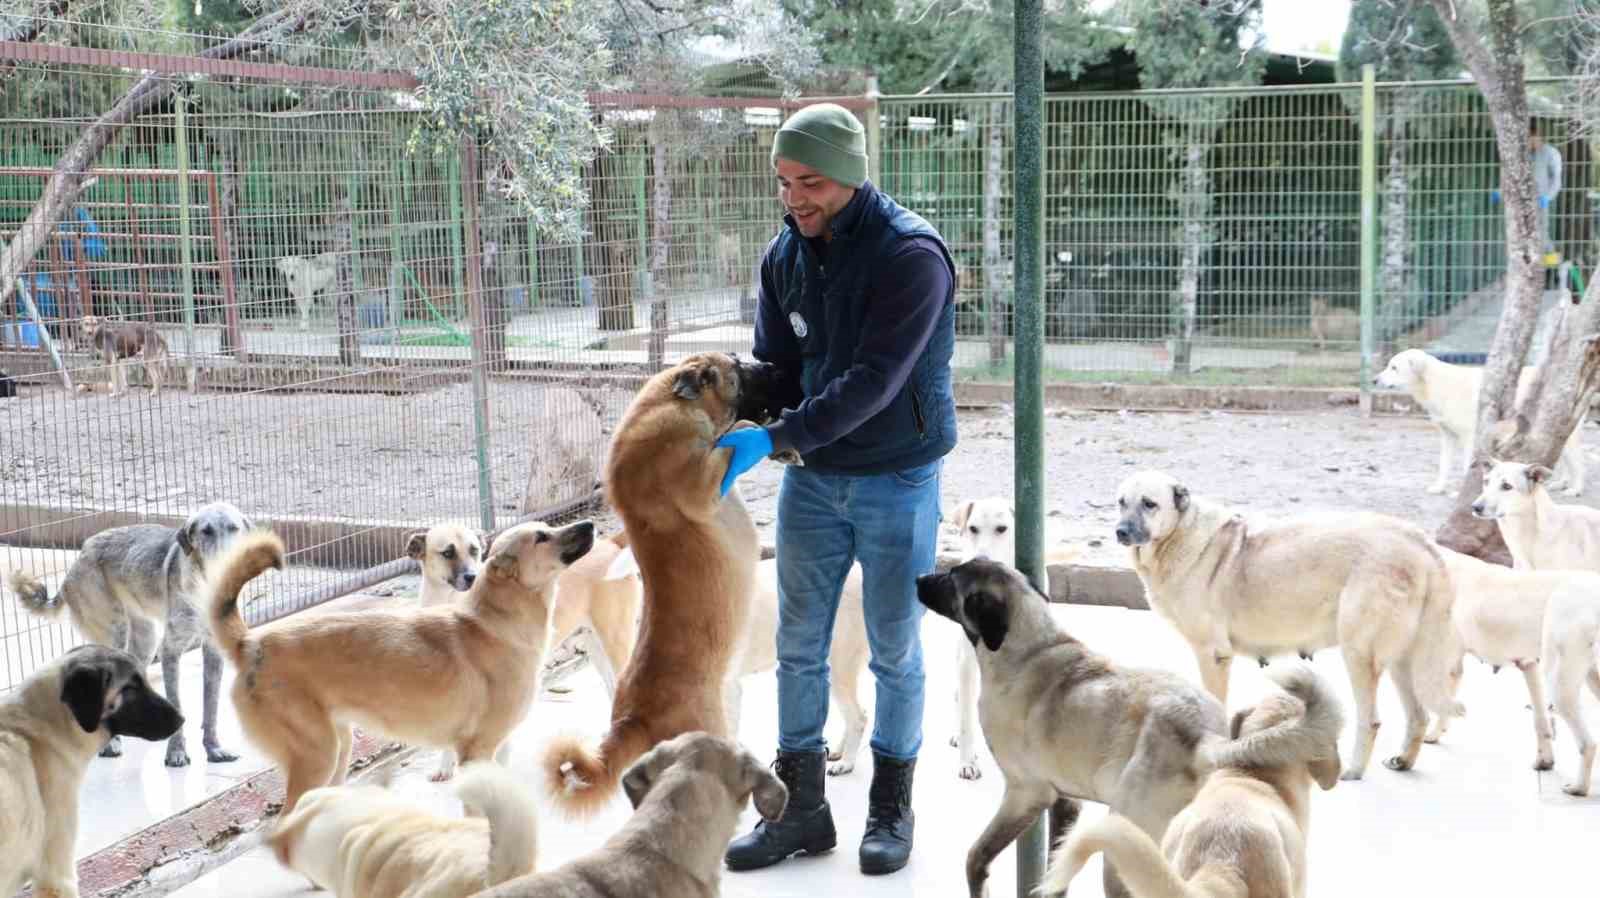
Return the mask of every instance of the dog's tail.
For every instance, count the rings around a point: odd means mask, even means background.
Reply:
[[[217,644],[236,666],[242,666],[243,645],[248,634],[248,628],[239,612],[238,597],[244,586],[268,568],[283,569],[284,545],[276,534],[266,530],[258,530],[239,536],[212,568],[209,580],[211,592],[210,625]]]
[[[587,747],[581,737],[569,735],[556,736],[546,750],[543,764],[553,804],[574,817],[587,817],[604,806],[617,788],[622,772],[655,744],[642,720],[629,718],[615,722],[596,752]]]
[[[1103,852],[1133,896],[1141,898],[1247,898],[1248,889],[1235,871],[1202,867],[1189,882],[1184,881],[1162,855],[1155,841],[1144,831],[1121,815],[1111,813],[1093,823],[1076,827],[1056,851],[1037,890],[1039,894],[1064,894],[1071,881],[1094,854]]]
[[[8,585],[18,598],[21,605],[31,613],[46,617],[56,617],[66,605],[63,591],[58,591],[53,597],[49,592],[44,582],[27,570],[18,569],[11,572],[8,578]]]
[[[490,835],[490,849],[485,888],[489,888],[535,871],[537,855],[537,813],[531,796],[507,769],[492,761],[480,761],[462,766],[455,789],[469,814],[480,815],[488,821]]]
[[[1327,682],[1308,665],[1279,663],[1270,667],[1265,674],[1286,693],[1304,705],[1304,715],[1294,715],[1239,738],[1213,744],[1202,750],[1213,767],[1275,767],[1313,761],[1326,756],[1330,746],[1336,745],[1344,717],[1339,700]]]

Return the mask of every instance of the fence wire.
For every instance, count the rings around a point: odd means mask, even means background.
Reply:
[[[574,244],[545,241],[498,189],[500,174],[470,142],[442,155],[409,151],[418,114],[390,84],[286,75],[172,75],[159,83],[160,99],[95,156],[87,183],[20,277],[24,289],[0,305],[0,364],[20,386],[0,431],[0,568],[35,570],[57,588],[74,549],[106,527],[145,521],[176,526],[206,502],[226,501],[287,537],[289,570],[262,579],[245,608],[251,623],[269,621],[404,571],[407,534],[449,519],[491,531],[533,514],[559,515],[591,498],[611,429],[641,378],[691,351],[750,348],[756,263],[781,220],[769,163],[772,135],[795,104],[774,99],[594,96],[593,106],[615,133],[615,146],[586,169],[588,237]],[[1312,89],[1053,96],[1047,103],[1047,362],[1051,378],[1356,385],[1360,270],[1359,90],[1347,85]],[[1504,261],[1492,134],[1471,86],[1380,86],[1380,279],[1375,328],[1387,345],[1487,347]],[[960,266],[958,373],[969,380],[1008,377],[1011,249],[1009,97],[844,98],[871,126],[877,182],[942,229]],[[0,239],[14,240],[64,155],[139,79],[136,66],[14,59],[0,94]],[[1552,115],[1548,138],[1568,157],[1567,182],[1551,215],[1560,257],[1588,264],[1592,240],[1588,155]],[[77,641],[67,625],[28,617],[8,591],[0,600],[0,690]],[[106,362],[86,338],[87,318],[152,326],[171,356],[159,398],[139,357]],[[126,375],[131,388],[111,396],[113,373]]]

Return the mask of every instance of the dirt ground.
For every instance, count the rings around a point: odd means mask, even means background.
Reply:
[[[7,426],[0,429],[0,502],[66,507],[109,507],[181,514],[211,499],[224,498],[261,515],[310,515],[427,524],[449,517],[476,519],[478,481],[470,384],[402,396],[290,393],[168,395],[154,403],[144,390],[118,401],[99,395],[63,401],[60,391],[34,389],[5,404]],[[1300,414],[1095,412],[1061,409],[1046,412],[1046,504],[1056,532],[1085,546],[1090,560],[1121,563],[1123,554],[1109,537],[1114,521],[1114,491],[1121,478],[1142,468],[1160,468],[1181,478],[1196,493],[1256,512],[1283,513],[1322,508],[1362,508],[1397,514],[1433,528],[1447,516],[1450,500],[1423,492],[1437,465],[1437,437],[1426,421],[1416,417],[1363,418],[1352,408]],[[497,520],[503,524],[520,512],[531,466],[553,432],[570,437],[576,427],[565,412],[552,420],[538,384],[491,384],[489,459]],[[942,487],[947,513],[965,499],[1012,492],[1012,422],[1009,409],[962,411],[959,446],[948,459]],[[769,541],[783,466],[764,462],[739,481],[765,539]],[[623,390],[585,393],[605,424],[584,437],[602,446],[630,396]],[[616,522],[603,510],[596,516],[607,529]]]

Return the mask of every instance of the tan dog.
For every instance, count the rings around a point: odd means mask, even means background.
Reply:
[[[1546,485],[1553,475],[1548,467],[1496,460],[1485,475],[1482,492],[1471,508],[1476,517],[1495,521],[1517,569],[1537,570],[1562,569],[1600,571],[1600,511],[1575,504],[1559,505],[1552,500]]]
[[[1218,504],[1190,496],[1189,490],[1164,472],[1140,472],[1124,480],[1117,493],[1121,515],[1115,537],[1130,550],[1133,566],[1146,588],[1149,605],[1176,628],[1193,649],[1206,689],[1225,703],[1231,662],[1236,653],[1257,658],[1295,651],[1307,656],[1319,649],[1339,645],[1345,660],[1357,704],[1355,747],[1343,777],[1359,780],[1369,763],[1377,731],[1376,690],[1383,672],[1388,668],[1406,711],[1407,729],[1403,752],[1384,763],[1392,770],[1406,770],[1414,764],[1425,734],[1428,710],[1457,713],[1453,683],[1441,676],[1454,659],[1443,659],[1453,593],[1448,571],[1435,543],[1416,526],[1393,517],[1370,513],[1307,514],[1270,522],[1250,521]]]
[[[1353,310],[1333,306],[1326,297],[1311,297],[1310,302],[1310,327],[1315,347],[1319,350],[1325,349],[1329,341],[1352,342],[1360,339],[1361,325],[1359,313]]]
[[[36,898],[78,898],[76,854],[80,790],[87,765],[110,737],[121,734],[152,741],[166,739],[181,728],[184,719],[177,709],[150,688],[142,673],[143,661],[121,650],[93,644],[73,648],[33,674],[15,690],[0,697],[0,895],[11,896],[31,880]]]
[[[701,353],[653,376],[640,390],[618,424],[607,459],[605,483],[610,501],[621,517],[642,576],[643,610],[637,647],[618,680],[608,732],[595,754],[572,736],[554,739],[543,762],[557,802],[571,811],[591,811],[610,798],[623,769],[657,743],[692,730],[729,736],[724,690],[747,618],[759,548],[756,528],[736,488],[722,498],[720,488],[732,451],[712,445],[740,421],[743,403],[760,407],[767,400],[745,383],[746,371],[755,385],[763,375],[723,353]]]
[[[259,532],[241,538],[216,568],[210,621],[217,644],[238,669],[231,694],[244,732],[284,769],[286,778],[285,815],[308,789],[344,782],[353,745],[353,724],[411,744],[452,748],[466,763],[495,756],[535,699],[547,639],[552,587],[557,575],[591,549],[593,522],[584,521],[557,530],[537,522],[515,526],[497,537],[483,574],[456,604],[424,609],[385,609],[293,615],[250,632],[236,607],[239,588],[269,567],[281,567],[284,547],[275,534]]]
[[[1556,712],[1572,730],[1579,753],[1579,766],[1576,779],[1562,787],[1568,795],[1584,796],[1590,793],[1592,772],[1597,752],[1597,744],[1586,725],[1581,705],[1581,684],[1586,684],[1595,699],[1600,699],[1600,603],[1592,589],[1563,588],[1551,596],[1546,612],[1541,658],[1547,674],[1547,686],[1553,694]]]
[[[1040,887],[1042,894],[1064,894],[1073,877],[1095,853],[1104,851],[1136,898],[1303,898],[1306,893],[1306,851],[1312,782],[1326,790],[1334,788],[1341,772],[1337,745],[1343,714],[1329,687],[1307,667],[1273,667],[1267,674],[1283,690],[1232,716],[1232,745],[1214,753],[1220,768],[1211,773],[1190,804],[1172,819],[1159,848],[1150,835],[1127,819],[1114,813],[1074,832],[1057,851]],[[1275,740],[1274,758],[1264,764],[1253,749],[1254,744]]]
[[[90,315],[83,318],[81,324],[83,335],[96,352],[110,375],[110,394],[117,397],[128,390],[127,374],[121,360],[137,357],[143,362],[146,379],[152,388],[152,395],[159,396],[169,361],[169,352],[166,342],[157,329],[148,324],[140,322],[115,322]],[[90,392],[93,388],[87,384],[78,384],[78,392]]]
[[[656,746],[628,768],[621,778],[622,787],[635,811],[629,821],[598,850],[551,871],[520,877],[481,894],[480,898],[715,898],[719,893],[723,853],[747,801],[753,798],[756,809],[767,820],[778,820],[787,802],[787,789],[766,767],[732,741],[697,732],[679,735]]]
[[[1464,476],[1471,463],[1476,430],[1477,408],[1483,373],[1481,368],[1446,363],[1419,349],[1409,349],[1395,355],[1373,381],[1380,387],[1406,389],[1419,404],[1440,433],[1440,457],[1437,478],[1426,490],[1431,493],[1443,493],[1449,490],[1451,477]],[[1580,427],[1575,427],[1564,448],[1559,464],[1567,492],[1575,496],[1582,493],[1586,479]],[[1525,366],[1521,371],[1515,396],[1515,406],[1521,407],[1538,368]]]
[[[454,602],[460,593],[469,591],[480,573],[489,549],[485,535],[461,523],[447,522],[409,535],[406,550],[407,556],[419,562],[422,583],[419,593],[418,606],[429,607]]]
[[[340,898],[464,898],[536,869],[536,807],[511,772],[489,760],[464,766],[456,790],[469,816],[465,818],[442,818],[380,785],[349,785],[309,790],[267,839],[279,861]]]

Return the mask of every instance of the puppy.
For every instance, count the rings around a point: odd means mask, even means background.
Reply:
[[[1330,791],[1341,775],[1337,744],[1343,712],[1328,686],[1307,667],[1269,669],[1268,675],[1283,691],[1233,715],[1231,730],[1233,744],[1214,753],[1219,769],[1209,775],[1191,803],[1172,819],[1159,848],[1148,833],[1117,813],[1074,832],[1058,850],[1039,888],[1042,894],[1065,894],[1068,884],[1093,854],[1103,851],[1138,898],[1165,896],[1232,896],[1236,898],[1303,898],[1306,893],[1306,851],[1311,783]],[[1278,740],[1271,757],[1263,759],[1255,743]]]
[[[1431,493],[1445,493],[1452,477],[1464,476],[1471,463],[1477,416],[1477,405],[1483,373],[1481,368],[1455,365],[1444,362],[1419,349],[1409,349],[1395,355],[1374,380],[1377,387],[1406,389],[1423,409],[1440,433],[1440,457],[1437,478],[1426,490]],[[1586,480],[1580,425],[1567,440],[1558,466],[1568,493],[1574,496],[1581,495]],[[1537,369],[1525,366],[1519,377],[1514,404],[1520,407]]]
[[[1170,475],[1149,470],[1126,477],[1116,493],[1121,516],[1114,535],[1129,550],[1132,565],[1145,586],[1150,607],[1179,631],[1194,652],[1203,684],[1224,702],[1234,655],[1260,658],[1294,651],[1307,656],[1324,647],[1340,646],[1356,699],[1355,749],[1343,776],[1359,780],[1369,763],[1378,725],[1376,695],[1379,678],[1389,669],[1407,715],[1404,751],[1383,763],[1392,770],[1411,769],[1423,743],[1428,711],[1455,713],[1454,683],[1443,675],[1452,663],[1444,640],[1453,593],[1449,573],[1434,541],[1417,526],[1394,517],[1372,513],[1303,514],[1275,520],[1252,520],[1197,496]]]
[[[1326,297],[1311,297],[1310,302],[1310,327],[1314,345],[1319,351],[1325,349],[1329,341],[1350,342],[1360,340],[1361,326],[1359,313],[1353,310],[1333,306]]]
[[[81,324],[83,336],[93,348],[110,374],[110,392],[113,397],[127,392],[127,375],[121,360],[137,357],[141,359],[153,396],[159,396],[169,361],[169,352],[166,342],[157,329],[148,324],[140,322],[115,322],[90,315],[83,318]],[[91,388],[86,384],[78,384],[78,392],[88,392]]]
[[[16,689],[0,697],[0,827],[0,895],[13,895],[30,880],[37,898],[78,898],[76,855],[80,788],[87,765],[109,738],[123,734],[151,741],[165,740],[180,729],[184,720],[178,709],[151,690],[143,676],[141,660],[121,650],[95,644],[73,648],[33,674]]]
[[[963,561],[978,558],[987,558],[1015,567],[1015,517],[1013,505],[1004,499],[991,497],[963,502],[953,515],[953,522],[960,535]],[[952,651],[956,658],[958,681],[956,697],[958,729],[950,744],[959,750],[960,765],[957,776],[974,781],[982,777],[977,758],[978,731],[977,714],[977,694],[979,687],[979,672],[973,645],[958,631],[952,634]],[[1046,551],[1046,564],[1068,563],[1080,554],[1077,549],[1053,545]]]
[[[307,877],[317,887],[343,898],[464,898],[536,869],[537,813],[531,798],[510,771],[489,760],[465,766],[455,789],[469,815],[465,818],[442,818],[380,785],[350,785],[309,790],[267,839],[279,862]]]
[[[86,540],[54,596],[44,583],[27,571],[13,571],[9,584],[26,610],[49,619],[68,609],[74,627],[89,642],[126,650],[147,666],[160,650],[164,691],[173,705],[181,709],[179,664],[183,655],[198,645],[202,650],[203,694],[202,745],[211,764],[235,761],[238,756],[223,748],[216,731],[223,667],[222,656],[209,638],[199,610],[207,572],[238,536],[253,526],[249,518],[229,502],[214,502],[191,514],[180,528],[144,523],[104,530]],[[191,763],[181,729],[168,742],[165,762],[168,767],[183,767]],[[109,758],[121,755],[121,738],[113,736],[100,754]]]
[[[1552,477],[1552,471],[1544,466],[1494,460],[1485,476],[1481,494],[1471,507],[1475,517],[1495,521],[1516,568],[1532,570],[1566,569],[1600,571],[1600,511],[1579,505],[1558,505],[1552,499],[1546,486]]]
[[[664,741],[643,755],[624,772],[620,783],[635,811],[627,823],[598,850],[554,870],[520,877],[482,894],[481,898],[712,898],[719,895],[723,853],[747,801],[753,798],[756,809],[767,821],[779,819],[787,802],[787,788],[764,766],[734,742],[693,731]]]
[[[418,605],[425,608],[454,602],[458,594],[470,590],[480,573],[488,548],[484,535],[460,523],[450,522],[410,534],[406,548],[407,556],[419,562],[422,580]]]
[[[1000,808],[967,854],[966,875],[970,898],[985,896],[989,864],[1048,807],[1057,821],[1075,820],[1082,800],[1102,802],[1158,840],[1171,820],[1195,795],[1201,779],[1217,765],[1211,754],[1227,742],[1227,723],[1221,702],[1188,681],[1167,672],[1119,667],[1062,631],[1050,612],[1047,600],[1017,570],[989,559],[977,559],[917,579],[918,598],[929,610],[958,624],[975,647],[981,675],[979,714],[984,734],[1007,785]],[[1104,876],[1108,896],[1126,894],[1110,863]],[[1270,741],[1251,751],[1250,759],[1282,757]]]
[[[317,293],[329,287],[335,281],[337,256],[329,251],[312,257],[290,256],[279,259],[276,264],[277,269],[285,277],[299,313],[299,330],[307,330],[309,326],[309,315]]]
[[[455,604],[430,608],[299,614],[248,631],[238,612],[238,589],[269,567],[281,567],[284,547],[277,536],[268,532],[249,533],[217,564],[209,617],[217,643],[238,669],[232,695],[244,732],[284,769],[286,777],[285,815],[309,789],[343,783],[349,764],[355,724],[410,744],[452,748],[465,763],[495,756],[534,700],[547,641],[551,592],[555,576],[591,549],[593,522],[583,521],[557,530],[537,522],[516,526],[497,537],[482,576]]]

